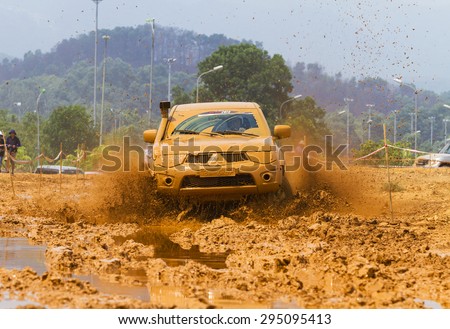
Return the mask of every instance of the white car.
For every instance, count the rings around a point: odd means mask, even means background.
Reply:
[[[415,162],[415,166],[418,167],[427,167],[431,168],[446,167],[450,167],[450,141],[448,141],[446,145],[443,147],[439,153],[433,153],[428,155],[424,155],[417,158]]]

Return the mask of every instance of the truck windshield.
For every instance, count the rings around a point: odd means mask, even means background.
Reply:
[[[183,134],[184,132],[197,133],[212,133],[237,132],[248,132],[250,134],[258,135],[258,125],[254,116],[252,113],[244,112],[238,112],[223,111],[219,112],[214,112],[202,113],[188,118],[176,126],[171,135],[178,134]]]
[[[444,154],[450,154],[450,143],[447,143],[439,153]]]

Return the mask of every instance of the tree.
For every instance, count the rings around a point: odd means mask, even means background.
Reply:
[[[37,155],[37,148],[36,150],[37,142],[37,116],[36,112],[26,112],[22,119],[20,133],[20,138],[22,146],[26,147],[26,149],[30,155]]]
[[[91,118],[86,108],[78,105],[59,107],[53,111],[43,126],[43,138],[45,145],[45,151],[51,156],[56,156],[59,152],[61,142],[63,144],[63,148],[66,153],[73,153],[79,144],[85,144],[87,148],[91,148],[97,145],[98,140],[92,125],[91,122]]]
[[[284,123],[291,125],[293,133],[293,137],[296,139],[302,139],[305,135],[308,144],[315,143],[323,143],[325,135],[330,134],[330,132],[324,120],[326,112],[325,110],[317,106],[313,98],[309,97],[304,98],[306,99],[296,100],[285,105],[283,108],[282,118],[284,119]]]
[[[222,46],[198,65],[200,73],[205,72],[216,66],[221,65],[225,66],[222,70],[203,76],[202,81],[203,84],[200,90],[200,101],[252,101],[260,104],[266,116],[272,119],[276,117],[278,106],[288,98],[288,93],[292,90],[291,79],[292,77],[290,71],[281,55],[275,55],[271,58],[267,52],[252,44],[238,44],[240,45]]]
[[[178,86],[173,87],[172,89],[173,105],[183,104],[192,103],[193,101],[192,97],[187,93],[185,91],[183,88],[177,85]]]

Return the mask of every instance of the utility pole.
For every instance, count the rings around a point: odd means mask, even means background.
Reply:
[[[366,107],[368,107],[368,138],[369,142],[371,139],[371,126],[372,124],[371,113],[372,107],[373,109],[375,105],[373,104],[366,104]]]
[[[398,111],[396,110],[393,111],[394,117],[394,136],[393,140],[394,144],[396,143],[397,133],[397,115]]]
[[[96,108],[97,102],[97,61],[98,41],[98,11],[99,3],[103,0],[91,0],[96,4],[96,8],[95,29],[95,37],[94,58],[94,98],[93,111],[93,115],[94,127],[96,126],[97,118]]]
[[[169,58],[166,60],[168,64],[168,95],[167,99],[170,103],[171,99],[171,69],[172,65],[176,60],[176,58]]]
[[[355,101],[351,98],[344,98],[345,103],[346,103],[347,121],[347,139],[346,144],[347,142],[346,150],[347,162],[349,162],[349,158],[350,140],[350,125],[349,121],[350,117],[350,102],[351,102]]]
[[[430,130],[430,141],[432,147],[433,145],[433,134],[434,124],[435,118],[436,117],[432,116],[430,117],[429,118],[431,127]]]
[[[148,124],[151,125],[152,115],[152,100],[153,80],[153,68],[154,60],[155,40],[155,19],[153,18],[151,19],[147,19],[147,22],[150,24],[151,28],[151,33],[152,37],[151,44],[151,48],[150,69],[150,76],[149,97],[149,111],[148,109],[149,116],[148,118],[149,120]]]
[[[105,35],[101,38],[103,38],[105,42],[104,49],[103,69],[102,90],[101,108],[100,121],[100,130],[99,145],[102,145],[103,139],[103,122],[104,104],[105,84],[106,74],[106,70],[107,50],[107,43],[111,36]]]

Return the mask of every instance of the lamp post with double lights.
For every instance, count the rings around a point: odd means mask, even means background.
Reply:
[[[153,80],[153,65],[154,61],[155,41],[155,20],[156,19],[152,18],[151,19],[147,19],[146,22],[150,24],[151,28],[151,33],[152,37],[151,42],[151,48],[150,69],[150,77],[149,96],[149,106],[148,115],[149,125],[151,124],[152,116],[152,100]]]
[[[398,83],[401,85],[399,86],[405,86],[413,90],[414,92],[414,100],[415,104],[414,111],[414,147],[417,151],[417,135],[418,111],[418,93],[422,90],[417,89],[414,85],[404,83],[401,78],[394,78],[393,80]]]
[[[223,69],[223,65],[218,65],[207,71],[200,74],[197,79],[196,92],[196,103],[200,102],[199,101],[199,84],[202,77],[207,74]]]
[[[280,122],[282,118],[282,110],[283,106],[289,102],[293,101],[303,96],[301,94],[297,94],[299,95],[296,95],[283,102],[280,106],[279,111],[279,118]]]
[[[103,0],[91,0],[96,4],[96,8],[95,29],[95,37],[94,58],[94,91],[93,112],[93,116],[94,126],[96,126],[97,118],[96,120],[97,115],[96,111],[97,99],[97,62],[98,42],[98,11],[99,3]]]

